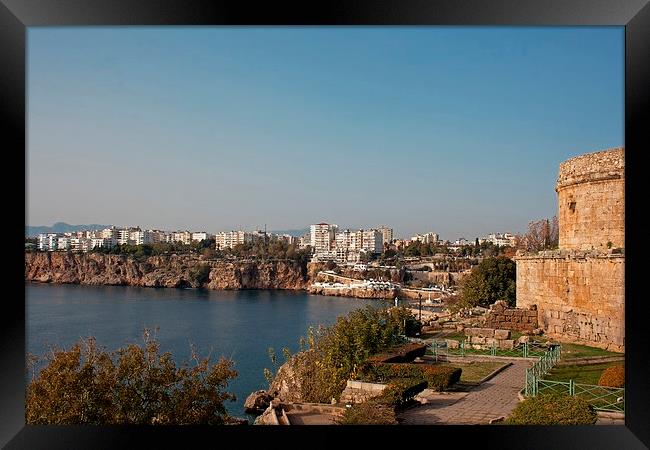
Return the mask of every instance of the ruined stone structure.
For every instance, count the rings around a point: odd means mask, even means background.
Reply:
[[[614,351],[625,351],[624,319],[624,148],[616,148],[579,156],[561,164],[556,187],[559,206],[559,250],[517,256],[517,306],[523,308],[537,307],[538,322],[546,334],[557,339],[599,347]]]
[[[532,305],[529,309],[512,308],[508,308],[506,302],[502,301],[496,301],[490,308],[485,317],[484,327],[496,329],[505,329],[530,332],[538,328],[538,320],[536,306]]]

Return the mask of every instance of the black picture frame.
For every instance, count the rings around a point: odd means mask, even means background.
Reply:
[[[286,447],[290,441],[307,446],[318,445],[339,446],[362,438],[364,446],[380,444],[393,437],[407,445],[446,445],[464,445],[470,440],[474,445],[519,449],[634,449],[650,447],[648,384],[650,379],[646,317],[643,313],[640,269],[644,263],[641,209],[633,187],[642,187],[643,174],[642,156],[647,140],[650,61],[650,7],[647,0],[453,0],[349,1],[284,3],[262,2],[253,5],[241,1],[177,0],[0,0],[0,106],[5,156],[4,189],[12,238],[5,241],[16,254],[5,277],[16,293],[4,296],[1,318],[0,443],[8,448],[130,448],[136,445],[187,445],[188,439],[203,438],[211,447],[225,445],[222,439],[255,440],[266,448]],[[26,137],[26,26],[79,26],[83,25],[501,25],[516,26],[609,25],[625,27],[625,88],[626,205],[626,238],[629,244],[626,249],[626,413],[625,426],[551,427],[468,426],[408,427],[306,427],[164,427],[26,426],[24,416],[25,364],[25,325],[24,280],[18,261],[24,260],[24,248],[18,236],[24,232],[25,221],[17,220],[18,211],[26,211],[26,184],[22,195],[9,175],[25,173]]]

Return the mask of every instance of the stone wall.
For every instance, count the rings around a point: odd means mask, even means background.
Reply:
[[[625,260],[622,254],[603,254],[599,252],[577,252],[557,251],[528,256],[518,256],[517,261],[517,305],[525,308],[533,305],[537,305],[539,325],[549,336],[615,351],[623,351],[625,343],[624,316],[624,280]]]
[[[545,333],[557,339],[599,347],[615,351],[624,351],[624,246],[624,201],[624,148],[615,148],[576,157],[561,163],[556,188],[558,194],[559,250],[517,256],[517,307],[537,307],[539,325]]]
[[[513,349],[515,344],[513,339],[511,339],[511,334],[510,330],[506,329],[480,328],[466,328],[464,331],[466,335],[466,341],[473,349],[485,349],[494,347],[502,349]],[[454,349],[454,345],[448,340],[447,342],[450,347]]]
[[[624,248],[624,242],[624,148],[618,148],[582,155],[561,163],[556,186],[559,210],[559,248],[564,249],[589,250],[593,249]]]
[[[362,403],[367,401],[370,399],[381,395],[384,390],[387,386],[386,384],[371,383],[358,381],[348,380],[345,390],[342,393],[338,402],[347,404]]]
[[[496,301],[490,308],[485,317],[484,325],[488,328],[516,330],[518,331],[531,332],[538,327],[538,314],[536,305],[530,305],[528,309],[512,308],[508,308],[504,301]]]

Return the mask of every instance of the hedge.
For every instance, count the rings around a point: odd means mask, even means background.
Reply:
[[[377,403],[372,401],[356,404],[346,409],[342,417],[338,419],[338,423],[342,425],[392,425],[397,424],[394,408],[389,406]]]
[[[598,383],[600,386],[615,387],[619,388],[625,386],[625,380],[624,365],[617,365],[608,368],[603,371],[600,378]]]
[[[381,362],[388,363],[407,362],[411,362],[417,357],[421,357],[425,355],[426,351],[426,345],[417,343],[409,343],[393,348],[387,351],[370,357],[368,361],[372,363]]]
[[[364,381],[379,382],[387,382],[395,378],[412,378],[426,381],[430,389],[434,389],[440,391],[447,389],[460,380],[462,369],[454,367],[423,364],[380,363],[371,363],[363,366],[360,371],[360,376]]]
[[[535,397],[530,397],[517,405],[505,423],[511,425],[583,425],[594,424],[597,419],[597,414],[587,401],[579,397],[556,393],[543,393]]]
[[[397,379],[393,379],[379,396],[371,400],[379,404],[380,404],[397,408],[401,407],[426,388],[428,383],[424,380],[415,378],[399,378]]]

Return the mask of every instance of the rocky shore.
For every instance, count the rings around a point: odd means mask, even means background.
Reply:
[[[124,255],[114,255],[94,253],[83,254],[59,252],[41,253],[25,253],[25,280],[46,283],[81,284],[92,285],[121,285],[151,287],[202,287],[215,290],[270,289],[306,290],[319,269],[318,265],[310,264],[306,265],[291,261],[248,262],[202,261],[198,257],[189,255],[154,256],[138,259]],[[207,273],[205,278],[196,276],[197,268],[204,268]]]

